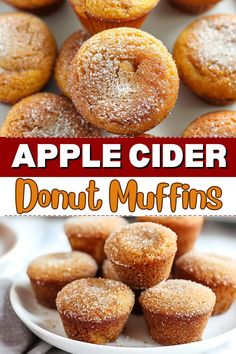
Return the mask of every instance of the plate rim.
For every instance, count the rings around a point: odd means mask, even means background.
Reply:
[[[23,283],[25,288],[26,283],[30,284],[29,280],[25,277],[15,281],[12,285],[10,291],[10,301],[14,311],[26,326],[30,330],[40,338],[46,341],[44,338],[40,337],[40,333],[43,336],[52,337],[52,339],[58,340],[58,344],[61,340],[70,343],[75,342],[81,344],[81,350],[88,348],[95,349],[102,352],[106,350],[115,350],[118,352],[122,352],[126,351],[130,353],[136,352],[140,353],[147,350],[151,353],[156,352],[168,352],[172,349],[185,350],[191,349],[191,348],[204,345],[205,344],[206,348],[210,347],[212,349],[217,347],[225,343],[233,337],[234,332],[236,336],[236,326],[230,330],[213,337],[196,342],[189,343],[169,346],[135,347],[108,345],[100,345],[78,341],[54,333],[36,324],[28,318],[21,312],[21,308],[24,309],[20,303],[14,300],[18,297],[16,290],[16,286],[23,285]],[[58,345],[58,348],[65,350],[65,348],[62,348]],[[53,343],[48,342],[49,344]]]

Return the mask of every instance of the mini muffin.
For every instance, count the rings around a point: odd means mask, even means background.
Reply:
[[[93,256],[93,257],[100,265],[105,258],[104,247],[105,242],[108,237],[114,229],[122,225],[126,225],[128,223],[124,218],[116,216],[104,217],[91,216],[87,217],[71,217],[66,221],[64,229],[73,250],[79,250],[87,253]]]
[[[50,13],[54,11],[59,7],[61,6],[64,0],[2,0],[6,3],[14,7],[24,11],[28,11],[39,15],[44,15],[44,14],[48,15]]]
[[[208,113],[199,117],[195,120],[185,129],[183,133],[183,137],[188,138],[204,137],[213,138],[236,138],[236,112],[227,110],[228,111],[220,111]]]
[[[208,10],[221,1],[219,0],[169,0],[171,4],[175,5],[174,6],[182,11],[192,14],[199,14],[204,12]]]
[[[174,106],[178,95],[179,81],[175,63],[165,47],[160,41],[145,32],[136,29],[126,28],[117,28],[102,32],[92,37],[84,43],[74,58],[71,67],[69,85],[70,83],[72,101],[83,116],[93,124],[112,133],[124,135],[131,135],[140,134],[158,125],[168,114]]]
[[[65,285],[75,280],[87,277],[95,277],[97,270],[97,265],[93,258],[86,253],[78,252],[70,252],[66,253],[58,253],[50,254],[36,258],[29,266],[27,272],[29,278],[38,302],[43,305],[50,308],[55,308],[55,302],[57,294]]]
[[[41,90],[49,80],[52,72],[56,54],[56,45],[54,37],[46,24],[38,18],[32,15],[24,13],[11,13],[0,15],[0,101],[7,103],[14,103],[24,97],[28,96]]]
[[[112,264],[116,273],[121,281],[133,288],[141,289],[150,287],[169,277],[176,250],[176,234],[171,230],[161,225],[158,225],[154,223],[135,223],[118,228],[110,235],[105,244],[105,253]]]
[[[51,93],[39,93],[28,97],[15,104],[9,112],[0,130],[0,137],[21,137],[25,138],[38,137],[69,137],[73,138],[80,137],[94,137],[99,136],[99,130],[83,120],[80,114],[75,109],[72,103],[67,99]]]
[[[158,343],[166,345],[173,345],[194,342],[201,340],[203,331],[206,326],[215,304],[215,295],[212,290],[200,284],[185,280],[168,280],[157,285],[143,292],[140,297],[140,302],[143,309],[145,320],[152,338]]]
[[[209,103],[219,105],[224,105],[232,103],[236,100],[236,15],[214,15],[199,18],[188,26],[179,36],[175,45],[174,52],[174,56],[179,72],[180,77],[189,89]]]
[[[59,88],[64,95],[70,98],[70,89],[68,83],[70,65],[75,55],[84,42],[91,36],[85,32],[80,30],[69,37],[63,44],[60,50],[56,61],[55,70],[55,79]]]
[[[229,258],[213,254],[194,251],[190,251],[178,259],[175,266],[175,277],[192,280],[207,286],[213,290],[216,295],[216,302],[213,314],[215,315],[223,313],[229,309],[236,297],[236,260]]]
[[[66,334],[72,339],[95,344],[103,344],[116,340],[122,331],[125,324],[131,312],[134,302],[134,296],[131,290],[124,284],[120,282],[106,279],[97,278],[95,279],[82,279],[74,282],[64,287],[58,295],[56,300],[57,308],[62,320]]]
[[[82,24],[90,33],[95,34],[104,30],[117,27],[132,27],[139,28],[143,23],[145,19],[150,12],[157,4],[161,0],[107,0],[104,4],[104,0],[69,0],[75,12],[80,20]]]
[[[199,217],[195,216],[190,217],[188,216],[175,217],[173,216],[168,217],[160,216],[148,216],[146,217],[138,217],[138,221],[143,221],[154,222],[160,224],[169,228],[177,234],[177,247],[176,258],[180,256],[193,248],[202,228],[204,218],[200,216]]]

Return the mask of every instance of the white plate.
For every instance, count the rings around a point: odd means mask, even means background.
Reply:
[[[120,336],[116,342],[105,346],[94,345],[68,339],[65,335],[58,313],[53,310],[49,310],[37,304],[35,297],[32,291],[28,280],[26,278],[19,280],[13,285],[10,295],[11,303],[15,311],[28,328],[38,336],[50,344],[73,354],[93,354],[97,353],[106,354],[117,354],[126,352],[128,354],[142,353],[143,354],[161,353],[166,354],[196,354],[217,347],[226,342],[236,334],[236,301],[229,311],[224,314],[219,316],[215,316],[210,319],[203,336],[203,340],[195,343],[175,346],[161,346],[151,340],[147,333],[145,325],[142,316],[136,316],[132,315],[126,326],[124,333]],[[203,233],[197,243],[197,248],[201,250],[209,250],[231,256],[235,255],[236,241],[234,235],[235,229],[229,228],[226,233],[226,229],[219,224],[214,227],[214,223],[208,223],[205,228]]]
[[[16,235],[9,227],[2,223],[0,223],[0,274],[4,267],[9,263],[12,258],[14,253],[15,253],[18,239]]]
[[[189,90],[182,86],[180,92],[177,104],[171,115],[162,123],[157,127],[152,130],[152,134],[159,136],[180,136],[187,125],[200,115],[210,111],[222,110],[222,107],[211,106],[205,103],[193,95]],[[143,29],[152,34],[163,41],[172,53],[173,45],[180,31],[190,22],[196,18],[196,16],[192,16],[181,13],[170,6],[167,0],[162,0],[148,18],[143,27]],[[63,7],[49,16],[43,17],[52,30],[56,38],[59,47],[66,38],[72,33],[81,27],[77,18],[67,2]],[[216,5],[212,10],[207,12],[207,14],[218,13],[236,13],[236,0],[225,0]],[[0,103],[0,125],[9,110],[9,106]],[[0,2],[0,13],[15,11],[15,9]],[[58,92],[55,84],[52,79],[50,83],[46,88],[47,91]],[[236,104],[227,107],[227,109],[232,109],[236,110]]]

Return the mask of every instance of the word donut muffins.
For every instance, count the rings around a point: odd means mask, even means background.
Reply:
[[[125,135],[142,133],[156,126],[165,118],[175,105],[178,93],[179,81],[176,66],[171,56],[164,45],[158,40],[145,32],[136,29],[118,28],[101,32],[92,37],[84,43],[74,58],[71,67],[69,84],[71,88],[71,97],[74,104],[83,117],[95,125],[112,133]]]

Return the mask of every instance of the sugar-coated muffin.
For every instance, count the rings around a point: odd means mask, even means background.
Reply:
[[[174,6],[182,11],[192,14],[199,14],[204,12],[208,10],[221,1],[219,0],[169,0],[171,4],[175,5]]]
[[[203,115],[198,118],[191,123],[189,125],[183,132],[183,137],[188,138],[204,137],[215,138],[223,138],[227,137],[232,138],[236,138],[236,112],[234,111],[224,110],[226,111],[221,111],[211,112]]]
[[[1,50],[0,57],[0,101],[7,103],[14,103],[18,101],[22,98],[28,96],[41,90],[50,78],[52,72],[56,54],[56,44],[53,36],[47,25],[40,19],[30,14],[23,13],[19,13],[0,14],[0,46]]]
[[[212,290],[202,285],[190,281],[177,279],[165,281],[143,292],[140,297],[140,302],[143,309],[145,320],[152,338],[158,343],[166,345],[173,345],[193,342],[201,340],[203,331],[206,326],[215,304],[215,295]]]
[[[40,256],[31,262],[27,270],[28,277],[30,278],[31,284],[38,302],[43,305],[50,308],[55,308],[56,306],[55,302],[57,294],[64,286],[78,279],[92,277],[96,276],[97,268],[97,264],[91,256],[85,253],[79,252],[70,252],[66,253],[57,253]]]
[[[118,277],[123,282],[135,289],[141,289],[150,287],[169,277],[176,250],[176,234],[171,230],[161,225],[158,225],[154,223],[142,223],[140,222],[122,226],[114,231],[109,237],[105,244],[105,252],[107,257],[111,262]]]
[[[71,67],[70,77],[71,97],[74,104],[83,116],[93,124],[114,134],[129,135],[140,134],[158,125],[168,114],[174,106],[178,95],[179,81],[176,67],[172,57],[161,42],[149,34],[140,30],[129,28],[117,28],[102,32],[92,37],[84,43],[74,58]]]
[[[70,88],[68,84],[68,81],[71,63],[75,55],[84,42],[89,39],[90,35],[83,31],[79,30],[71,35],[63,44],[60,50],[56,61],[55,70],[55,79],[59,88],[64,95],[70,98]]]
[[[193,92],[204,100],[212,104],[221,105],[225,105],[236,101],[236,15],[230,14],[220,15],[216,15],[201,17],[190,24],[179,36],[175,45],[174,52],[174,56],[180,77],[183,81]]]
[[[138,217],[138,221],[156,222],[154,223],[160,224],[169,228],[176,233],[177,237],[177,247],[176,258],[187,252],[193,248],[202,228],[204,219],[202,216],[177,216],[179,217],[171,216],[167,217],[161,216],[148,216],[146,217]]]
[[[97,278],[95,279],[82,279],[74,282],[64,287],[58,295],[56,300],[57,308],[64,326],[65,331],[69,338],[95,344],[103,344],[116,340],[122,331],[125,324],[132,310],[134,303],[134,295],[130,289],[124,284],[120,282],[106,279]]]
[[[118,227],[122,225],[126,225],[127,221],[123,217],[113,216],[106,217],[92,216],[86,217],[80,216],[82,217],[72,217],[67,219],[64,229],[73,250],[78,250],[89,253],[100,265],[105,258],[104,247],[105,242],[109,235]]]
[[[82,24],[90,33],[95,34],[104,30],[112,28],[121,27],[132,27],[139,28],[143,23],[145,19],[150,12],[157,5],[160,0],[106,0],[105,5],[103,0],[69,0],[75,12],[80,20]]]
[[[64,0],[2,0],[6,3],[16,8],[24,11],[28,11],[39,15],[44,15],[44,14],[48,15],[50,13],[54,11],[60,6],[61,6]]]
[[[213,290],[216,295],[216,302],[213,313],[215,315],[220,314],[228,310],[236,298],[236,260],[229,258],[213,254],[194,251],[190,251],[178,259],[175,266],[175,277],[192,280],[207,286]]]
[[[72,103],[67,99],[51,93],[39,93],[23,99],[12,107],[7,116],[0,130],[0,137],[21,137],[25,138],[36,137],[69,137],[73,138],[80,137],[95,137],[100,135],[100,131],[84,120],[76,110]]]

